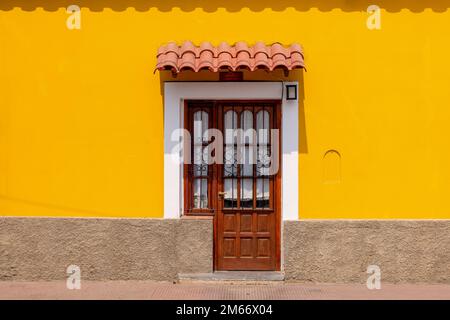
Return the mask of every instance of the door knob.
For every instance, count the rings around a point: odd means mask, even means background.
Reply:
[[[222,198],[226,195],[226,192],[223,192],[219,191],[218,194],[219,197]]]

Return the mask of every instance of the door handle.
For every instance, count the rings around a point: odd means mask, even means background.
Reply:
[[[218,194],[219,198],[223,198],[226,194],[226,192],[223,192],[219,191]]]

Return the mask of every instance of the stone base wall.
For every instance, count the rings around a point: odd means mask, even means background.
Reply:
[[[6,217],[0,219],[0,280],[58,280],[67,278],[66,269],[71,264],[80,266],[82,279],[91,280],[125,280],[132,279],[175,280],[178,273],[201,272],[212,272],[213,232],[212,219],[117,219],[71,218],[24,218]]]
[[[66,269],[71,264],[80,266],[82,279],[91,280],[176,280],[178,273],[208,273],[213,271],[213,219],[127,219],[2,217],[0,221],[0,280],[61,280],[67,278]],[[378,265],[381,270],[382,283],[450,283],[450,220],[301,220],[283,222],[283,269],[286,280],[321,283],[365,283],[368,277],[367,271],[368,265]]]
[[[285,276],[287,280],[295,280],[305,282],[336,283],[366,283],[368,276],[367,269],[370,264],[380,266],[382,283],[443,283],[450,284],[450,220],[301,220],[299,221],[285,221],[284,226],[284,249]]]

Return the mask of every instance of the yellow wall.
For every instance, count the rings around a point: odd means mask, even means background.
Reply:
[[[293,1],[228,1],[225,9],[222,1],[76,0],[0,0],[0,215],[163,217],[163,132],[162,81],[171,77],[166,74],[152,74],[157,47],[168,41],[229,41],[300,43],[304,46],[308,73],[295,72],[290,78],[302,80],[302,101],[300,105],[300,218],[450,218],[450,62],[450,10],[446,0],[416,1],[375,1],[382,9],[382,30],[368,30],[366,25],[368,1]],[[71,4],[82,5],[82,30],[68,30],[66,7]],[[256,75],[246,75],[247,79],[283,79],[282,73],[267,77],[260,73]],[[177,79],[216,79],[216,75],[184,75]],[[327,150],[336,150],[326,157]]]

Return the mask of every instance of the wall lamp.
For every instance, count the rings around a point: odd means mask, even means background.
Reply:
[[[286,100],[297,100],[297,85],[295,84],[289,84],[285,86],[286,90]]]

